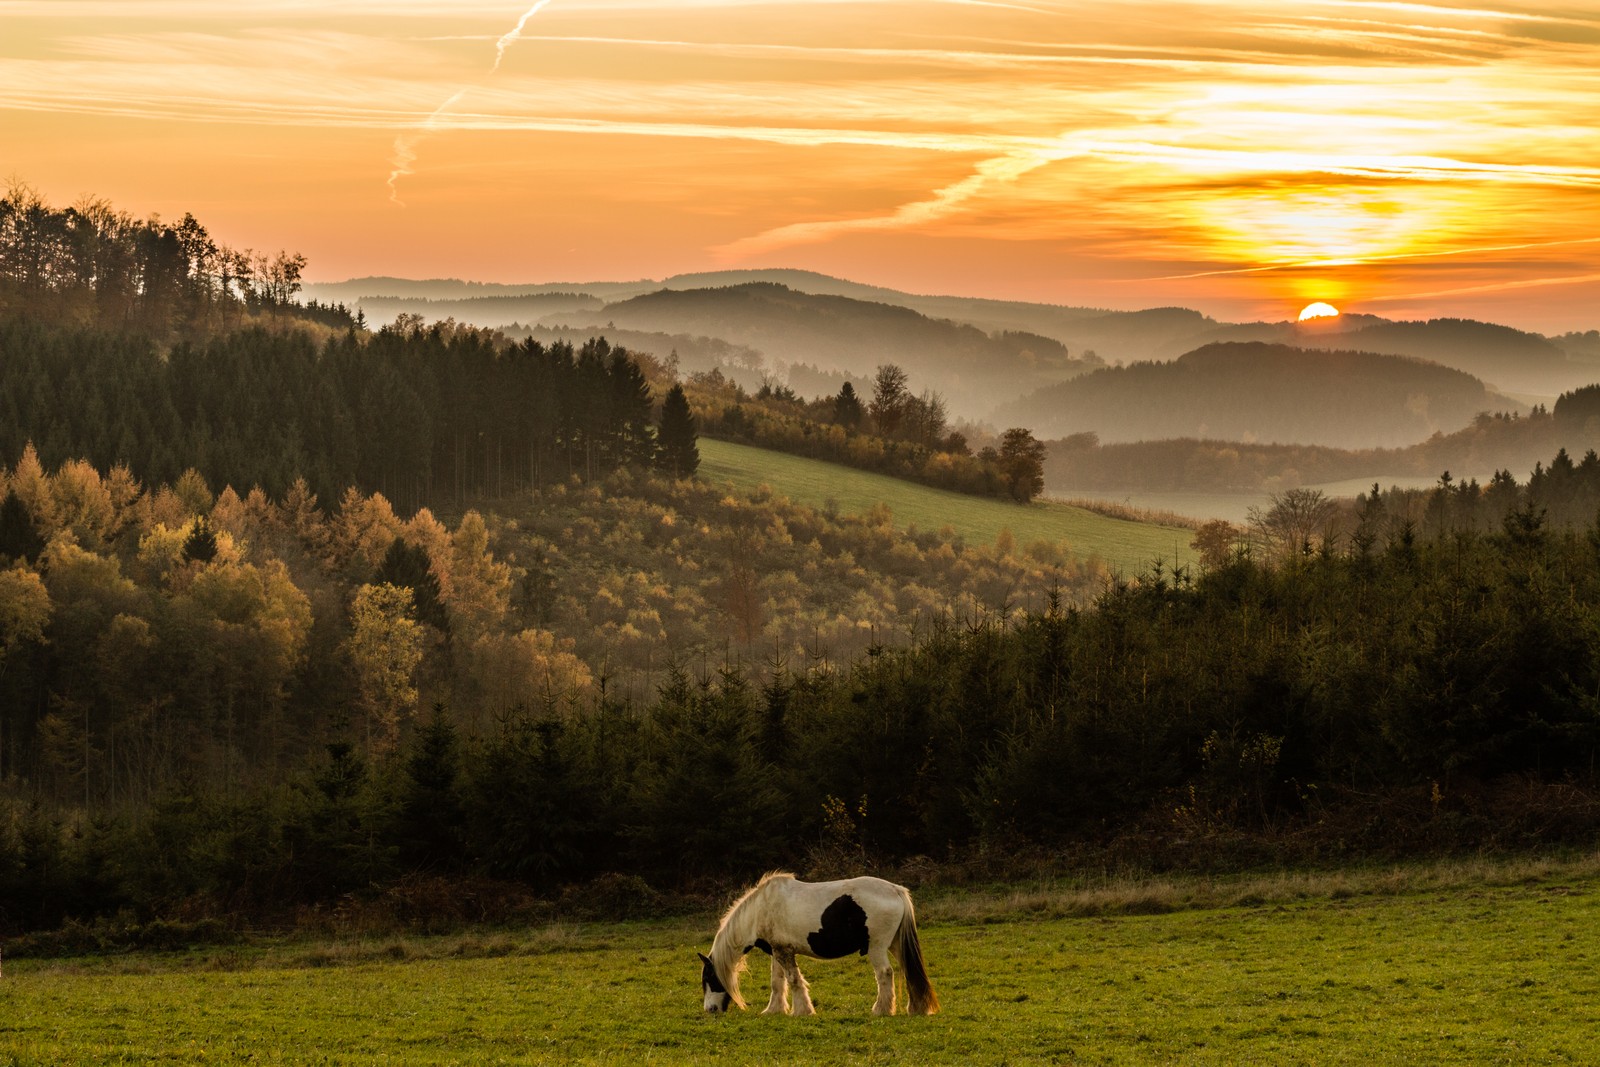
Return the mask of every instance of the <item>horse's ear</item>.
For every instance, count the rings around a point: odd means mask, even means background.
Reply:
[[[711,960],[705,954],[697,952],[697,956],[702,962],[706,964],[710,964]]]

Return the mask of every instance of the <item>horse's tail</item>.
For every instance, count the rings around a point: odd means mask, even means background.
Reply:
[[[914,909],[909,892],[902,890],[905,908],[893,947],[900,960],[910,1001],[911,1014],[930,1015],[940,1009],[938,998],[927,972],[921,952]]]

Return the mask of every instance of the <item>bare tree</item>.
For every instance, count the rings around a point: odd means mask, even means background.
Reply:
[[[1289,557],[1299,554],[1307,554],[1333,539],[1337,534],[1338,504],[1320,490],[1298,488],[1271,495],[1268,509],[1249,508],[1249,520],[1252,530],[1270,552]]]
[[[905,416],[907,404],[912,399],[907,387],[908,379],[904,370],[893,364],[884,364],[877,368],[874,383],[874,395],[868,407],[868,411],[882,436],[895,437]]]

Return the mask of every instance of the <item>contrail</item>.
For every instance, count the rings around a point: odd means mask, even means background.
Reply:
[[[527,22],[547,4],[550,0],[537,0],[521,17],[514,28],[499,39],[496,45],[496,56],[490,71],[491,74],[497,72],[507,50],[520,36]]]
[[[426,135],[436,129],[439,117],[465,95],[467,90],[463,89],[458,91],[434,110],[417,131],[399,134],[395,139],[391,161],[392,167],[387,182],[390,192],[389,201],[403,207],[405,202],[399,198],[397,183],[400,178],[412,174],[411,164],[416,161],[416,147]]]
[[[387,180],[391,203],[404,207],[404,201],[399,198],[397,184],[400,178],[413,174],[412,165],[417,160],[417,148],[427,135],[437,128],[440,117],[460,100],[469,90],[463,87],[437,107],[417,130],[397,135],[390,160],[392,167]],[[497,40],[495,60],[489,71],[490,76],[497,72],[507,50],[518,38],[529,20],[551,1],[537,0],[520,18],[513,29]]]

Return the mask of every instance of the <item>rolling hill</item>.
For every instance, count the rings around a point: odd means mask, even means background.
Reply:
[[[1063,437],[1091,431],[1108,443],[1185,437],[1357,447],[1398,447],[1421,441],[1437,431],[1457,430],[1484,410],[1514,410],[1520,406],[1463,372],[1408,358],[1349,351],[1319,351],[1253,342],[1209,344],[1168,363],[1142,363],[1102,370],[1041,390],[996,412],[1003,424],[1030,426],[1039,437]]]
[[[1148,568],[1154,559],[1187,564],[1195,559],[1189,529],[1112,518],[1065,504],[1041,502],[1025,505],[949,492],[825,462],[702,437],[700,478],[713,484],[727,484],[746,492],[764,485],[798,503],[820,508],[832,506],[847,514],[862,514],[881,503],[889,508],[894,527],[936,531],[948,526],[970,543],[993,543],[1003,530],[1009,530],[1019,551],[1036,541],[1061,542],[1080,560],[1100,556],[1114,569],[1130,576]]]
[[[914,391],[929,387],[943,394],[953,414],[979,418],[994,406],[1040,386],[1068,379],[1092,366],[1071,356],[1061,344],[1042,336],[1023,333],[988,334],[972,326],[930,318],[906,307],[837,296],[802,293],[777,283],[760,282],[714,289],[662,290],[604,306],[595,312],[575,312],[548,318],[545,324],[578,327],[603,323],[627,329],[710,336],[755,349],[776,360],[869,375],[878,364],[897,363],[908,372]]]

